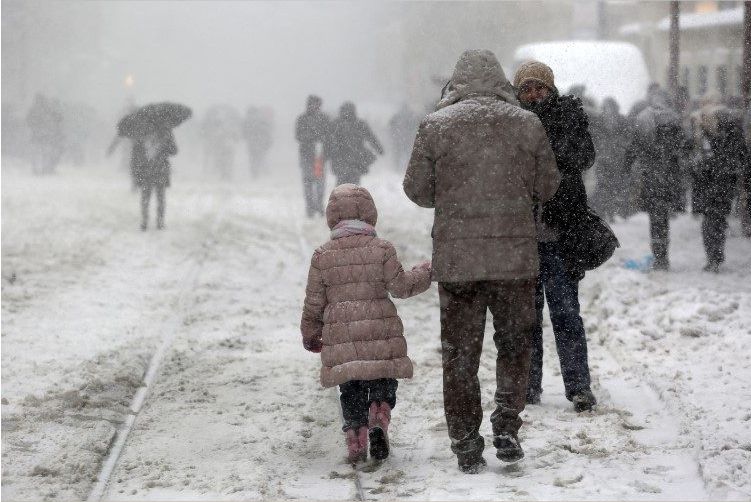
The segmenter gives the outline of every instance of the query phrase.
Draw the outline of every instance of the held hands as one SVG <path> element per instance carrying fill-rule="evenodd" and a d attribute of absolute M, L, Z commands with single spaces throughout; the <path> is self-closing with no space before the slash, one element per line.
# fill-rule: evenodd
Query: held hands
<path fill-rule="evenodd" d="M 322 349 L 322 340 L 320 336 L 312 338 L 308 339 L 309 338 L 303 338 L 303 345 L 306 350 L 310 352 L 316 353 L 320 353 Z"/>

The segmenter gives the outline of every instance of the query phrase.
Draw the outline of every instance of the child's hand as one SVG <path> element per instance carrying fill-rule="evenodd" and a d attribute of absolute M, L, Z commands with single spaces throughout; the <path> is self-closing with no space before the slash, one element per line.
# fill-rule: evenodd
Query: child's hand
<path fill-rule="evenodd" d="M 413 270 L 422 270 L 431 271 L 432 265 L 430 259 L 425 261 L 418 264 L 413 267 Z"/>
<path fill-rule="evenodd" d="M 316 353 L 320 353 L 322 349 L 322 341 L 320 337 L 316 337 L 309 339 L 303 338 L 303 345 L 305 349 L 311 352 Z"/>

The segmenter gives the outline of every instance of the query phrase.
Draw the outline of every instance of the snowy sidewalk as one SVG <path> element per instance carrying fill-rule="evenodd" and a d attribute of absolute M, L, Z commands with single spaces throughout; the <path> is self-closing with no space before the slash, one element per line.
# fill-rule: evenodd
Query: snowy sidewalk
<path fill-rule="evenodd" d="M 304 221 L 297 177 L 292 186 L 187 186 L 168 193 L 168 230 L 144 235 L 135 229 L 137 203 L 112 179 L 99 182 L 74 178 L 61 184 L 22 177 L 3 179 L 3 275 L 19 269 L 13 285 L 3 279 L 3 398 L 3 496 L 15 500 L 84 498 L 88 493 L 115 427 L 119 425 L 150 356 L 170 326 L 175 338 L 111 478 L 105 500 L 314 499 L 357 500 L 354 470 L 346 464 L 336 393 L 318 386 L 319 358 L 302 350 L 298 327 L 310 250 L 328 238 L 324 220 Z M 489 321 L 480 373 L 483 382 L 487 471 L 474 477 L 460 473 L 450 452 L 442 406 L 439 322 L 436 287 L 416 298 L 397 302 L 415 367 L 415 379 L 400 382 L 391 435 L 393 455 L 380 466 L 370 463 L 357 470 L 365 500 L 478 500 L 501 499 L 674 500 L 747 499 L 751 488 L 747 466 L 751 463 L 749 329 L 751 325 L 751 243 L 737 235 L 729 236 L 726 272 L 715 277 L 699 272 L 703 262 L 697 222 L 684 215 L 673 222 L 673 273 L 643 274 L 624 269 L 620 261 L 647 253 L 645 218 L 639 216 L 614 225 L 623 245 L 613 260 L 582 282 L 583 317 L 587 326 L 597 411 L 578 416 L 564 398 L 549 323 L 547 327 L 543 405 L 527 407 L 521 436 L 527 457 L 512 467 L 495 460 L 489 434 L 495 352 Z M 365 178 L 379 208 L 379 235 L 394 241 L 405 267 L 429 257 L 431 213 L 406 202 L 397 177 Z M 186 293 L 180 280 L 200 253 L 201 263 Z"/>

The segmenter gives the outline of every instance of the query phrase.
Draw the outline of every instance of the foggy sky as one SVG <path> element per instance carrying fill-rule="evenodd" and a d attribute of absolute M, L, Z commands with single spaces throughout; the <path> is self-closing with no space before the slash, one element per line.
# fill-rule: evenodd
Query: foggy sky
<path fill-rule="evenodd" d="M 27 2 L 22 6 L 3 2 L 3 70 L 4 98 L 14 98 L 12 86 L 23 86 L 24 91 L 15 93 L 27 100 L 38 90 L 63 99 L 88 102 L 111 112 L 120 109 L 128 96 L 133 96 L 138 103 L 167 99 L 185 102 L 199 109 L 220 101 L 243 107 L 253 103 L 300 109 L 307 94 L 313 92 L 331 100 L 383 100 L 386 93 L 377 68 L 379 30 L 389 22 L 381 17 L 388 12 L 375 4 L 340 2 L 124 2 Z M 8 72 L 23 73 L 24 82 L 20 84 Z M 133 75 L 132 88 L 125 85 L 127 75 Z M 13 65 L 13 58 L 24 60 Z"/>

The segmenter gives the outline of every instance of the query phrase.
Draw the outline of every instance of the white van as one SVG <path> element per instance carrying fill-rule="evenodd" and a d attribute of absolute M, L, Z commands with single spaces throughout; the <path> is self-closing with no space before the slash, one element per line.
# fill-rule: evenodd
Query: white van
<path fill-rule="evenodd" d="M 514 52 L 513 73 L 523 61 L 538 60 L 550 66 L 554 72 L 556 87 L 563 93 L 572 85 L 581 84 L 586 86 L 586 95 L 595 99 L 599 105 L 605 97 L 613 97 L 620 105 L 621 113 L 627 113 L 633 104 L 645 97 L 647 88 L 650 82 L 650 75 L 641 52 L 635 45 L 623 42 L 601 41 L 558 41 L 522 45 Z"/>

